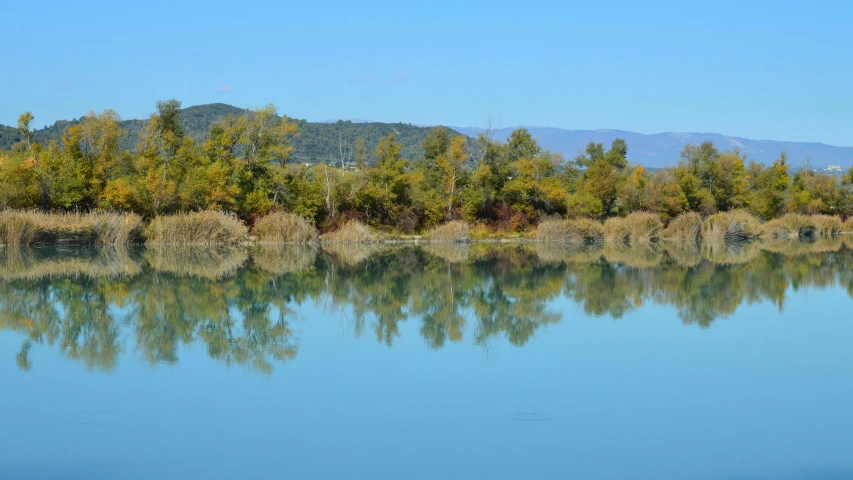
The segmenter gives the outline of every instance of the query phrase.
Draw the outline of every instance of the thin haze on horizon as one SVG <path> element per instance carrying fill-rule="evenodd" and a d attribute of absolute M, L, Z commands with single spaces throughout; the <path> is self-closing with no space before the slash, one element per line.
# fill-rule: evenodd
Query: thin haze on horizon
<path fill-rule="evenodd" d="M 352 2 L 325 0 L 298 4 L 265 1 L 237 5 L 220 1 L 179 3 L 155 1 L 127 6 L 112 2 L 16 2 L 4 7 L 8 21 L 0 33 L 6 46 L 6 75 L 0 76 L 0 123 L 14 126 L 20 112 L 33 111 L 38 127 L 96 110 L 115 109 L 123 118 L 145 118 L 159 99 L 179 98 L 186 106 L 219 102 L 246 108 L 272 103 L 288 116 L 312 120 L 362 118 L 378 121 L 482 127 L 491 119 L 500 126 L 537 125 L 576 130 L 615 129 L 651 134 L 665 132 L 714 132 L 736 137 L 852 146 L 853 68 L 848 49 L 853 42 L 853 5 L 839 1 L 795 2 L 595 2 L 536 1 L 513 4 L 475 0 L 463 3 L 438 1 L 427 4 L 388 1 Z"/>

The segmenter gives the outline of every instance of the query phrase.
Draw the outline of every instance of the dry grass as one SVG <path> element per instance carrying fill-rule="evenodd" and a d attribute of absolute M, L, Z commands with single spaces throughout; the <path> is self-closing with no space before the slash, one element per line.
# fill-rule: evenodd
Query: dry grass
<path fill-rule="evenodd" d="M 259 245 L 252 252 L 252 256 L 254 265 L 263 270 L 275 275 L 280 275 L 296 273 L 307 269 L 313 266 L 319 250 L 314 246 L 298 245 Z"/>
<path fill-rule="evenodd" d="M 740 242 L 752 240 L 758 238 L 760 233 L 761 225 L 757 218 L 751 214 L 743 210 L 735 210 L 733 211 L 714 214 L 706 218 L 702 226 L 702 238 L 707 241 L 714 242 Z"/>
<path fill-rule="evenodd" d="M 470 225 L 466 222 L 458 220 L 443 224 L 428 231 L 422 236 L 427 240 L 441 242 L 469 242 L 471 239 L 471 230 Z"/>
<path fill-rule="evenodd" d="M 798 238 L 802 236 L 811 236 L 815 234 L 815 225 L 812 221 L 812 217 L 800 214 L 788 213 L 779 218 L 771 220 L 761 226 L 761 236 L 765 238 L 783 239 Z"/>
<path fill-rule="evenodd" d="M 540 222 L 534 234 L 534 238 L 540 242 L 557 243 L 561 243 L 575 245 L 591 245 L 600 244 L 604 238 L 604 228 L 600 222 L 586 218 L 579 218 L 570 220 L 547 220 Z"/>
<path fill-rule="evenodd" d="M 694 242 L 700 238 L 702 227 L 702 218 L 698 213 L 692 212 L 685 212 L 671 220 L 662 235 L 663 238 L 675 240 L 686 240 Z"/>
<path fill-rule="evenodd" d="M 316 242 L 318 239 L 318 233 L 313 224 L 303 217 L 290 213 L 284 213 L 279 212 L 269 214 L 257 220 L 254 229 L 254 234 L 258 237 L 258 241 L 262 243 L 284 243 L 307 244 Z"/>
<path fill-rule="evenodd" d="M 33 211 L 1 211 L 0 216 L 0 244 L 15 245 L 124 245 L 137 242 L 142 220 L 137 214 L 130 214 L 103 212 L 79 213 L 48 213 Z"/>
<path fill-rule="evenodd" d="M 646 212 L 634 212 L 625 217 L 617 217 L 608 219 L 604 224 L 604 235 L 606 239 L 626 243 L 638 243 L 654 241 L 659 239 L 663 228 L 663 224 L 660 218 L 657 214 Z"/>
<path fill-rule="evenodd" d="M 815 235 L 822 236 L 836 235 L 842 232 L 842 223 L 840 218 L 836 216 L 824 215 L 813 215 L 811 218 L 815 228 Z"/>
<path fill-rule="evenodd" d="M 248 250 L 244 247 L 222 247 L 214 248 L 195 246 L 155 246 L 144 249 L 143 256 L 150 267 L 157 271 L 183 277 L 194 277 L 212 280 L 218 280 L 236 273 L 239 268 L 245 264 L 248 258 Z"/>
<path fill-rule="evenodd" d="M 349 221 L 343 225 L 337 230 L 323 235 L 321 239 L 323 242 L 336 243 L 371 243 L 379 240 L 379 236 L 370 228 L 360 222 L 354 221 Z"/>
<path fill-rule="evenodd" d="M 853 217 L 848 217 L 842 224 L 841 229 L 841 233 L 853 233 Z"/>
<path fill-rule="evenodd" d="M 246 226 L 236 215 L 219 211 L 201 211 L 155 217 L 145 229 L 144 233 L 147 244 L 170 245 L 231 245 L 245 242 L 248 238 L 248 230 Z"/>

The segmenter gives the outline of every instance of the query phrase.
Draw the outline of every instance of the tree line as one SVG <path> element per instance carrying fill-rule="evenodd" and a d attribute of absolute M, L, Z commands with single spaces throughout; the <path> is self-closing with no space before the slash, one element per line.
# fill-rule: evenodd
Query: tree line
<path fill-rule="evenodd" d="M 844 218 L 853 214 L 853 168 L 841 177 L 804 168 L 792 173 L 784 151 L 771 165 L 754 162 L 738 151 L 720 151 L 710 142 L 685 147 L 676 166 L 652 172 L 628 162 L 628 144 L 619 138 L 608 147 L 594 142 L 571 160 L 543 149 L 525 128 L 516 130 L 505 140 L 494 139 L 487 131 L 473 141 L 444 127 L 434 127 L 422 143 L 422 155 L 407 159 L 393 133 L 383 137 L 370 153 L 363 139 L 337 145 L 340 161 L 311 165 L 292 161 L 293 140 L 300 135 L 299 122 L 278 115 L 274 106 L 227 115 L 214 123 L 201 141 L 185 133 L 180 120 L 181 102 L 171 100 L 158 102 L 133 150 L 120 147 L 126 134 L 115 111 L 92 112 L 64 129 L 60 141 L 34 141 L 29 111 L 18 120 L 21 141 L 9 152 L 0 153 L 0 208 L 63 211 L 115 210 L 135 212 L 147 217 L 180 212 L 215 209 L 232 211 L 249 222 L 272 211 L 294 212 L 310 220 L 323 230 L 332 230 L 347 220 L 358 220 L 377 228 L 405 233 L 418 232 L 456 218 L 504 231 L 521 231 L 551 216 L 605 218 L 641 211 L 655 212 L 667 220 L 689 210 L 704 214 L 745 208 L 765 221 L 789 213 L 840 215 Z"/>

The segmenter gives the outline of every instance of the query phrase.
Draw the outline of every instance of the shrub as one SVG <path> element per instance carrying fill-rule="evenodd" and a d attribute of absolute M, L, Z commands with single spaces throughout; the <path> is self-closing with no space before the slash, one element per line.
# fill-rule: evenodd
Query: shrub
<path fill-rule="evenodd" d="M 378 235 L 371 229 L 362 223 L 357 221 L 350 221 L 342 225 L 338 230 L 325 234 L 322 238 L 322 242 L 339 243 L 371 243 L 379 240 Z"/>
<path fill-rule="evenodd" d="M 148 244 L 175 245 L 222 245 L 235 244 L 246 241 L 248 237 L 248 230 L 244 223 L 233 214 L 216 211 L 202 211 L 155 217 L 145 230 L 145 236 Z"/>
<path fill-rule="evenodd" d="M 265 243 L 287 243 L 306 244 L 316 242 L 318 238 L 318 234 L 317 230 L 311 222 L 304 218 L 295 214 L 278 212 L 269 214 L 257 220 L 254 228 L 254 232 L 260 242 Z"/>
<path fill-rule="evenodd" d="M 452 242 L 468 242 L 471 238 L 471 229 L 467 222 L 457 220 L 449 222 L 432 229 L 424 234 L 424 238 L 431 241 Z"/>
<path fill-rule="evenodd" d="M 724 212 L 711 215 L 704 220 L 702 227 L 702 238 L 709 241 L 718 241 L 733 242 L 753 240 L 759 236 L 761 225 L 757 218 L 751 214 L 743 210 L 735 210 L 728 212 Z"/>
<path fill-rule="evenodd" d="M 592 245 L 601 243 L 604 237 L 604 229 L 600 222 L 586 218 L 579 218 L 571 220 L 545 220 L 538 225 L 534 235 L 535 239 L 542 242 L 550 242 L 571 244 L 578 245 L 582 244 L 587 245 Z"/>
<path fill-rule="evenodd" d="M 621 242 L 647 242 L 659 239 L 663 228 L 663 224 L 660 218 L 657 214 L 646 212 L 634 212 L 625 217 L 617 217 L 608 219 L 604 224 L 603 230 L 605 238 Z"/>
<path fill-rule="evenodd" d="M 700 238 L 702 227 L 702 218 L 698 213 L 692 212 L 686 212 L 679 215 L 670 221 L 662 236 L 667 239 L 696 241 Z"/>

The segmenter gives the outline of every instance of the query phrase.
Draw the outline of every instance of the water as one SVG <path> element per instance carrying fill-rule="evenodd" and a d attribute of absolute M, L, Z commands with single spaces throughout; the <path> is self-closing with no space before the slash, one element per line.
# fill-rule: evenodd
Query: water
<path fill-rule="evenodd" d="M 95 250 L 0 250 L 0 479 L 377 478 L 448 479 L 573 478 L 596 479 L 853 479 L 853 254 L 839 238 L 822 242 L 690 248 L 670 245 L 581 251 L 549 246 L 450 246 L 336 249 L 326 252 L 307 248 Z"/>

